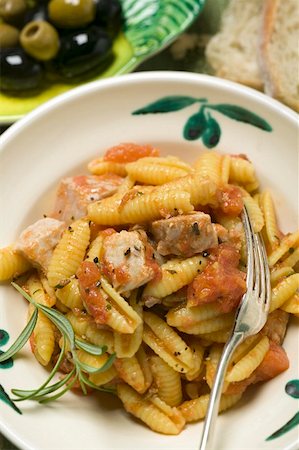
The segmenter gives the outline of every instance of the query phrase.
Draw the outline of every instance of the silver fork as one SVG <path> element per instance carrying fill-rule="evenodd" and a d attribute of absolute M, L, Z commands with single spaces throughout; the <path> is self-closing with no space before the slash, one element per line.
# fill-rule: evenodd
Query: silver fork
<path fill-rule="evenodd" d="M 213 450 L 212 444 L 212 440 L 214 436 L 215 425 L 218 413 L 221 394 L 226 370 L 232 355 L 237 346 L 246 338 L 259 332 L 266 322 L 270 304 L 271 294 L 270 275 L 266 252 L 263 241 L 260 235 L 254 233 L 252 225 L 245 206 L 242 213 L 242 219 L 245 233 L 247 248 L 247 278 L 246 282 L 247 290 L 242 299 L 241 303 L 237 312 L 234 327 L 232 333 L 223 350 L 221 358 L 218 365 L 214 382 L 211 392 L 200 446 L 200 450 Z"/>

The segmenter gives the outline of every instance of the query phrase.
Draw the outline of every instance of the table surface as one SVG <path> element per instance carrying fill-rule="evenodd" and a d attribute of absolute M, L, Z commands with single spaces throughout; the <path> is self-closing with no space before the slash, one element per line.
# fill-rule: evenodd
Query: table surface
<path fill-rule="evenodd" d="M 204 47 L 201 43 L 208 34 L 213 34 L 217 31 L 222 11 L 228 0 L 207 0 L 203 13 L 200 16 L 189 29 L 188 33 L 194 36 L 199 33 L 203 38 L 197 40 L 197 45 L 192 49 L 177 58 L 176 45 L 175 43 L 170 47 L 147 61 L 138 67 L 137 71 L 168 70 L 172 70 L 209 73 L 209 68 L 206 63 L 204 56 Z M 10 442 L 0 433 L 0 450 L 19 450 Z M 0 126 L 0 134 L 6 130 L 7 126 Z"/>

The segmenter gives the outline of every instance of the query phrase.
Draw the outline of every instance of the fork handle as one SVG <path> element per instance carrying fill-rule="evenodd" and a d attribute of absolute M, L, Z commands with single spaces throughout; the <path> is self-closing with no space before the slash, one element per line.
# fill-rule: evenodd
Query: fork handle
<path fill-rule="evenodd" d="M 204 424 L 204 427 L 201 440 L 200 449 L 198 450 L 213 450 L 212 444 L 212 440 L 214 436 L 215 425 L 218 414 L 220 400 L 223 386 L 225 373 L 232 354 L 236 348 L 244 339 L 244 333 L 234 333 L 224 347 L 222 355 L 217 368 L 216 375 L 211 392 L 207 411 Z"/>

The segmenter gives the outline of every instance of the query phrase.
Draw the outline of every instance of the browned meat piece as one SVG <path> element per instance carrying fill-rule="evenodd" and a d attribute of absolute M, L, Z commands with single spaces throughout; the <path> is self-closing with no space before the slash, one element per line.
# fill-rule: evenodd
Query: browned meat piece
<path fill-rule="evenodd" d="M 269 339 L 273 341 L 277 344 L 282 345 L 286 331 L 289 315 L 288 313 L 282 310 L 277 309 L 270 313 L 268 317 L 267 321 L 261 332 L 269 337 Z"/>
<path fill-rule="evenodd" d="M 102 259 L 104 272 L 112 282 L 113 286 L 121 292 L 129 291 L 142 285 L 161 274 L 161 269 L 153 257 L 153 250 L 146 238 L 146 233 L 139 231 L 126 231 L 124 230 L 119 233 L 115 233 L 105 238 L 103 245 L 103 257 Z"/>
<path fill-rule="evenodd" d="M 22 254 L 36 267 L 46 272 L 54 249 L 59 241 L 66 226 L 64 222 L 51 218 L 45 218 L 39 220 L 25 229 L 17 240 L 14 246 L 15 250 Z"/>
<path fill-rule="evenodd" d="M 173 254 L 174 255 L 189 257 L 210 248 L 216 247 L 218 244 L 217 234 L 215 229 L 211 222 L 210 216 L 202 212 L 197 212 L 193 214 L 183 215 L 155 221 L 152 225 L 152 232 L 156 241 L 158 241 L 157 249 L 160 254 L 165 255 Z"/>
<path fill-rule="evenodd" d="M 91 203 L 110 196 L 116 192 L 116 191 L 124 179 L 114 174 L 105 174 L 100 176 L 96 176 L 92 175 L 86 176 L 85 175 L 65 178 L 61 182 L 58 189 L 54 211 L 52 217 L 65 221 L 67 224 L 84 216 L 87 214 L 87 206 Z"/>

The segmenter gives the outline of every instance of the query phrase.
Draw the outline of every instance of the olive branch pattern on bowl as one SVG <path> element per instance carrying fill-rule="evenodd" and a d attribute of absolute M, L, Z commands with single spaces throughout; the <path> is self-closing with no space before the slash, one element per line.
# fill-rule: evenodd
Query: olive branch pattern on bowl
<path fill-rule="evenodd" d="M 188 96 L 176 95 L 178 96 L 167 96 L 159 99 L 139 109 L 133 111 L 132 115 L 139 115 L 163 113 L 168 113 L 178 111 L 190 106 L 196 103 L 200 104 L 199 110 L 190 116 L 184 126 L 183 131 L 183 135 L 185 139 L 191 141 L 201 139 L 204 145 L 208 148 L 213 148 L 219 143 L 221 136 L 221 128 L 218 122 L 212 114 L 213 110 L 234 120 L 249 124 L 258 128 L 264 131 L 271 132 L 272 128 L 269 123 L 258 115 L 245 108 L 236 105 L 228 104 L 210 104 L 206 98 L 199 98 Z"/>
<path fill-rule="evenodd" d="M 277 430 L 269 436 L 267 437 L 267 441 L 275 439 L 281 436 L 298 425 L 299 425 L 299 410 L 290 420 Z M 290 381 L 285 385 L 285 392 L 290 396 L 298 400 L 299 396 L 299 379 L 295 379 Z"/>

